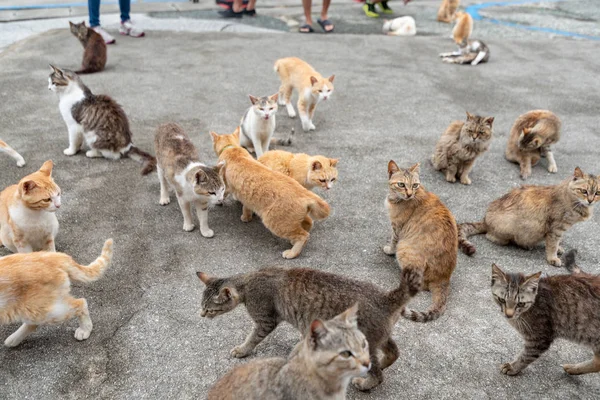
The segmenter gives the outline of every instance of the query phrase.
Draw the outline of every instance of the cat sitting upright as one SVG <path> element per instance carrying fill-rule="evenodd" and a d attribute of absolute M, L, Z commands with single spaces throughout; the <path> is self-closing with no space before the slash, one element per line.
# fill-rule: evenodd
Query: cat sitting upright
<path fill-rule="evenodd" d="M 78 39 L 84 48 L 84 52 L 81 69 L 74 73 L 83 74 L 99 72 L 103 70 L 106 64 L 107 58 L 107 49 L 106 44 L 102 36 L 90 28 L 86 27 L 85 22 L 74 24 L 69 21 L 71 33 Z"/>
<path fill-rule="evenodd" d="M 6 143 L 4 141 L 0 140 L 0 153 L 5 153 L 7 154 L 16 161 L 18 167 L 23 167 L 26 163 L 23 157 Z"/>

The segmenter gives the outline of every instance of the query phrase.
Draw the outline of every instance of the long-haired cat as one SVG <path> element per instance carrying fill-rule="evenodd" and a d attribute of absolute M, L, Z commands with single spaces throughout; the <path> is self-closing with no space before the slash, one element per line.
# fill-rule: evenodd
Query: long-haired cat
<path fill-rule="evenodd" d="M 69 147 L 63 151 L 65 155 L 72 156 L 80 150 L 84 138 L 90 149 L 86 152 L 86 156 L 91 158 L 102 157 L 109 159 L 119 159 L 123 156 L 128 156 L 143 164 L 142 174 L 146 175 L 156 170 L 156 158 L 134 146 L 132 142 L 132 134 L 126 114 L 120 105 L 107 95 L 94 95 L 82 81 L 78 75 L 71 71 L 58 68 L 50 65 L 52 72 L 49 77 L 49 89 L 57 93 L 59 98 L 59 109 L 68 129 L 69 139 Z"/>
<path fill-rule="evenodd" d="M 169 189 L 172 188 L 175 192 L 184 220 L 183 229 L 191 232 L 194 228 L 191 210 L 194 204 L 200 225 L 200 231 L 203 237 L 214 237 L 214 231 L 208 227 L 208 208 L 210 204 L 216 204 L 222 202 L 225 190 L 225 185 L 223 179 L 223 161 L 214 167 L 210 167 L 200 162 L 198 152 L 188 136 L 180 125 L 173 123 L 167 123 L 158 127 L 155 139 L 155 150 L 157 161 L 157 169 L 160 185 L 160 199 L 159 204 L 166 205 L 170 203 Z"/>
<path fill-rule="evenodd" d="M 457 64 L 470 64 L 474 66 L 478 65 L 480 63 L 485 63 L 489 61 L 490 55 L 489 47 L 483 42 L 477 39 L 468 39 L 465 46 L 459 46 L 459 50 L 455 52 L 445 53 L 441 53 L 442 61 L 446 63 Z"/>
<path fill-rule="evenodd" d="M 295 57 L 281 58 L 275 62 L 274 69 L 279 76 L 281 83 L 278 99 L 280 105 L 285 105 L 290 118 L 294 118 L 296 114 L 291 103 L 291 97 L 294 90 L 298 91 L 298 101 L 297 106 L 301 121 L 302 127 L 305 132 L 316 129 L 313 120 L 315 110 L 318 103 L 331 97 L 334 89 L 333 83 L 335 76 L 333 75 L 326 79 L 321 76 L 314 68 L 304 61 Z"/>
<path fill-rule="evenodd" d="M 414 18 L 410 16 L 403 16 L 390 20 L 384 19 L 384 23 L 382 29 L 383 33 L 389 36 L 413 36 L 417 34 L 416 25 Z"/>
<path fill-rule="evenodd" d="M 557 173 L 557 166 L 552 152 L 550 146 L 555 143 L 560 139 L 561 131 L 561 121 L 557 115 L 547 110 L 532 110 L 518 117 L 511 129 L 506 151 L 505 155 L 508 160 L 520 164 L 521 178 L 526 180 L 531 174 L 531 167 L 539 162 L 541 157 L 547 157 L 548 161 L 548 171 L 552 173 Z"/>
<path fill-rule="evenodd" d="M 245 342 L 231 351 L 232 355 L 239 358 L 248 356 L 258 344 L 274 330 L 280 322 L 288 322 L 303 333 L 307 332 L 312 321 L 318 318 L 327 319 L 333 317 L 358 302 L 358 326 L 365 336 L 369 344 L 372 367 L 367 378 L 355 378 L 353 383 L 359 390 L 370 390 L 384 380 L 382 370 L 393 364 L 399 356 L 399 349 L 391 334 L 403 307 L 421 288 L 422 276 L 419 270 L 402 269 L 399 284 L 396 289 L 386 291 L 372 284 L 317 270 L 304 268 L 277 268 L 273 267 L 225 278 L 211 277 L 204 273 L 198 271 L 197 276 L 207 286 L 203 294 L 201 316 L 213 318 L 231 311 L 240 304 L 244 304 L 255 325 Z M 383 352 L 383 357 L 379 356 L 378 351 Z"/>
<path fill-rule="evenodd" d="M 55 251 L 55 238 L 60 227 L 55 213 L 61 205 L 61 190 L 52 177 L 53 161 L 46 161 L 38 171 L 22 178 L 18 184 L 7 187 L 0 194 L 0 244 L 8 248 L 11 252 L 26 253 L 38 251 Z"/>
<path fill-rule="evenodd" d="M 264 226 L 277 236 L 289 240 L 293 247 L 283 252 L 282 256 L 287 259 L 295 258 L 299 255 L 308 240 L 313 223 L 313 218 L 318 220 L 327 218 L 330 212 L 330 207 L 325 201 L 312 192 L 306 189 L 293 179 L 278 172 L 273 171 L 253 158 L 246 149 L 240 147 L 239 142 L 240 127 L 232 134 L 219 135 L 211 132 L 215 152 L 221 161 L 226 161 L 225 174 L 225 180 L 228 192 L 232 193 L 243 205 L 242 222 L 248 222 L 252 220 L 252 214 L 256 213 L 261 219 Z"/>
<path fill-rule="evenodd" d="M 453 121 L 440 138 L 436 145 L 435 151 L 431 160 L 433 165 L 436 170 L 445 172 L 447 182 L 455 182 L 458 176 L 461 183 L 467 185 L 471 185 L 471 180 L 468 176 L 474 164 L 476 158 L 488 150 L 493 132 L 493 125 L 494 117 L 484 117 L 473 115 L 468 112 L 466 121 Z"/>
<path fill-rule="evenodd" d="M 529 250 L 539 243 L 545 241 L 547 263 L 557 267 L 561 266 L 561 261 L 558 257 L 563 251 L 559 244 L 563 234 L 574 224 L 589 219 L 593 211 L 593 207 L 600 199 L 600 178 L 590 174 L 585 174 L 578 166 L 574 172 L 573 176 L 556 185 L 546 186 L 526 185 L 512 190 L 508 193 L 490 204 L 482 222 L 460 224 L 459 231 L 460 247 L 466 255 L 475 254 L 475 247 L 467 238 L 473 235 L 485 233 L 488 240 L 500 245 L 512 243 Z"/>
<path fill-rule="evenodd" d="M 453 21 L 455 17 L 456 11 L 460 3 L 460 0 L 442 0 L 442 1 L 438 10 L 437 17 L 437 21 L 449 23 Z"/>
<path fill-rule="evenodd" d="M 320 187 L 328 191 L 332 187 L 338 176 L 338 172 L 336 167 L 339 160 L 333 159 L 318 155 L 313 157 L 303 153 L 293 153 L 277 150 L 272 150 L 259 157 L 258 161 L 262 163 L 271 169 L 282 173 L 294 179 L 303 186 L 309 190 L 315 187 Z"/>
<path fill-rule="evenodd" d="M 339 400 L 345 399 L 348 385 L 352 378 L 365 375 L 370 367 L 369 347 L 366 338 L 357 326 L 358 305 L 356 305 L 326 322 L 317 319 L 313 321 L 301 342 L 297 344 L 289 358 L 278 358 L 260 359 L 235 367 L 219 380 L 208 393 L 208 400 L 235 400 L 239 399 L 252 400 L 302 400 L 306 399 Z"/>
<path fill-rule="evenodd" d="M 456 266 L 458 241 L 457 236 L 457 225 L 452 214 L 436 195 L 428 191 L 421 185 L 419 175 L 419 163 L 407 169 L 400 168 L 392 159 L 388 164 L 389 193 L 385 201 L 391 222 L 392 234 L 389 243 L 382 248 L 387 255 L 395 255 L 402 269 L 415 269 L 423 275 L 423 287 L 432 293 L 433 304 L 423 313 L 407 309 L 403 310 L 403 317 L 418 322 L 428 322 L 439 318 L 445 311 L 450 288 L 450 278 Z"/>
<path fill-rule="evenodd" d="M 250 95 L 252 106 L 246 110 L 240 124 L 240 144 L 249 151 L 255 153 L 258 158 L 263 154 L 268 151 L 271 144 L 281 144 L 285 145 L 289 143 L 275 138 L 273 136 L 276 126 L 276 115 L 278 108 L 277 100 L 278 94 L 267 97 L 257 97 Z"/>
<path fill-rule="evenodd" d="M 26 163 L 23 157 L 16 151 L 12 148 L 5 142 L 1 140 L 0 141 L 0 153 L 5 153 L 7 154 L 16 161 L 18 167 L 23 167 Z"/>
<path fill-rule="evenodd" d="M 79 40 L 83 47 L 84 51 L 81 70 L 75 71 L 75 73 L 80 74 L 93 73 L 102 71 L 106 65 L 107 57 L 107 48 L 102 36 L 90 28 L 86 27 L 85 22 L 74 24 L 69 21 L 70 29 L 71 33 Z"/>
<path fill-rule="evenodd" d="M 87 266 L 78 264 L 69 255 L 62 253 L 41 252 L 11 255 L 0 258 L 0 324 L 22 323 L 22 326 L 5 340 L 4 345 L 11 347 L 18 345 L 41 325 L 62 323 L 76 316 L 79 321 L 79 326 L 75 332 L 75 338 L 81 341 L 89 337 L 93 327 L 89 314 L 87 302 L 84 298 L 76 299 L 70 295 L 71 281 L 87 283 L 95 281 L 100 278 L 111 263 L 113 252 L 113 241 L 109 238 L 105 243 L 100 257 Z"/>
<path fill-rule="evenodd" d="M 591 360 L 575 364 L 563 364 L 563 368 L 568 374 L 575 375 L 600 372 L 600 282 L 600 277 L 581 272 L 570 275 L 543 277 L 540 272 L 529 275 L 505 272 L 494 264 L 492 268 L 491 288 L 494 299 L 509 323 L 524 339 L 524 348 L 514 361 L 501 365 L 501 373 L 508 375 L 516 375 L 543 354 L 551 345 L 555 339 L 562 338 L 591 348 L 595 356 Z M 566 267 L 573 270 L 574 253 L 566 256 Z"/>

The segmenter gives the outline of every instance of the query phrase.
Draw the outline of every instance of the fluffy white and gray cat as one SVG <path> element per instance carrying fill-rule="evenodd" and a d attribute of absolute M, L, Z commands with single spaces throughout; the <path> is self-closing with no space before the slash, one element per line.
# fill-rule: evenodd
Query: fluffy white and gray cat
<path fill-rule="evenodd" d="M 414 18 L 410 16 L 405 16 L 389 20 L 385 19 L 382 30 L 384 34 L 392 36 L 412 36 L 416 35 L 416 24 Z"/>

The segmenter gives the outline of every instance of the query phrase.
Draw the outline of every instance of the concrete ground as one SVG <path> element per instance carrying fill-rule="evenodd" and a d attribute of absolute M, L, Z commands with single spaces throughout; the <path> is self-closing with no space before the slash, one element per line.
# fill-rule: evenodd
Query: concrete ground
<path fill-rule="evenodd" d="M 503 153 L 511 124 L 519 114 L 534 108 L 550 108 L 564 120 L 563 137 L 554 150 L 560 171 L 554 176 L 538 165 L 529 184 L 553 184 L 568 177 L 576 166 L 600 174 L 598 120 L 599 62 L 596 42 L 570 39 L 484 37 L 493 52 L 489 63 L 474 68 L 445 65 L 437 57 L 437 53 L 454 49 L 449 39 L 438 35 L 402 39 L 371 35 L 283 35 L 272 33 L 227 33 L 149 32 L 146 39 L 118 38 L 118 44 L 110 47 L 107 71 L 82 78 L 94 92 L 112 95 L 129 115 L 136 145 L 151 152 L 156 126 L 166 121 L 178 121 L 191 135 L 206 163 L 215 163 L 208 131 L 232 132 L 249 103 L 246 94 L 265 95 L 275 93 L 279 84 L 271 66 L 276 58 L 293 55 L 306 59 L 325 75 L 336 73 L 333 99 L 319 106 L 315 116 L 316 132 L 302 133 L 299 122 L 279 112 L 277 133 L 284 134 L 296 127 L 295 142 L 290 151 L 323 154 L 341 159 L 339 184 L 323 196 L 332 204 L 333 216 L 316 225 L 301 258 L 286 262 L 280 255 L 289 245 L 271 235 L 258 220 L 248 224 L 240 222 L 241 206 L 233 203 L 210 210 L 209 221 L 216 237 L 209 239 L 181 230 L 182 218 L 175 202 L 165 208 L 158 205 L 159 191 L 157 176 L 139 177 L 140 166 L 131 160 L 112 161 L 63 156 L 68 137 L 55 95 L 47 90 L 48 63 L 74 69 L 80 64 L 81 48 L 65 29 L 51 31 L 9 47 L 0 56 L 0 136 L 24 155 L 28 165 L 19 170 L 8 157 L 0 157 L 0 188 L 14 183 L 50 158 L 56 163 L 54 177 L 63 190 L 63 206 L 57 214 L 61 225 L 56 247 L 85 264 L 96 258 L 106 237 L 115 238 L 115 262 L 103 279 L 91 285 L 74 285 L 74 295 L 87 297 L 95 330 L 85 343 L 74 340 L 75 320 L 64 325 L 43 327 L 16 349 L 0 348 L 0 399 L 180 399 L 203 398 L 212 384 L 234 366 L 247 361 L 230 358 L 229 349 L 242 342 L 253 324 L 243 308 L 213 320 L 202 319 L 198 312 L 203 288 L 195 275 L 196 270 L 222 276 L 251 271 L 268 265 L 307 266 L 366 280 L 391 289 L 397 283 L 399 267 L 381 248 L 388 238 L 390 224 L 382 202 L 387 194 L 386 165 L 390 158 L 405 166 L 421 161 L 423 185 L 440 196 L 460 222 L 481 219 L 488 203 L 519 184 L 518 167 L 504 160 Z M 520 376 L 510 378 L 499 373 L 499 364 L 513 359 L 523 345 L 520 336 L 508 325 L 493 302 L 488 288 L 492 261 L 511 271 L 563 273 L 545 263 L 543 246 L 532 251 L 496 246 L 477 236 L 478 253 L 472 259 L 460 254 L 446 315 L 425 326 L 400 320 L 393 335 L 401 347 L 401 358 L 385 372 L 385 382 L 368 395 L 349 389 L 349 399 L 431 398 L 498 399 L 592 399 L 600 397 L 599 376 L 568 377 L 559 365 L 591 358 L 590 350 L 561 340 Z M 490 150 L 476 163 L 470 187 L 449 183 L 427 163 L 436 141 L 451 120 L 464 118 L 464 111 L 495 116 L 495 137 Z M 585 270 L 600 273 L 596 217 L 573 228 L 564 237 L 564 247 L 579 249 L 579 263 Z M 289 326 L 280 326 L 250 357 L 286 356 L 301 336 Z M 431 302 L 427 293 L 419 295 L 410 306 L 424 310 Z M 19 326 L 0 326 L 0 338 L 4 339 Z"/>

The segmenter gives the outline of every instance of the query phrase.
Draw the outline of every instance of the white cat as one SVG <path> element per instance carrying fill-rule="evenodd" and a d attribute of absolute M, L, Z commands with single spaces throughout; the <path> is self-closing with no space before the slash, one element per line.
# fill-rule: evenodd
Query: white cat
<path fill-rule="evenodd" d="M 240 145 L 255 153 L 257 157 L 268 151 L 272 140 L 276 125 L 276 113 L 278 109 L 277 101 L 278 93 L 271 96 L 259 98 L 249 95 L 252 105 L 246 112 L 242 118 L 240 126 Z"/>
<path fill-rule="evenodd" d="M 412 36 L 416 35 L 416 24 L 414 18 L 410 16 L 404 16 L 390 20 L 384 19 L 383 30 L 382 28 L 384 34 L 394 36 Z"/>

